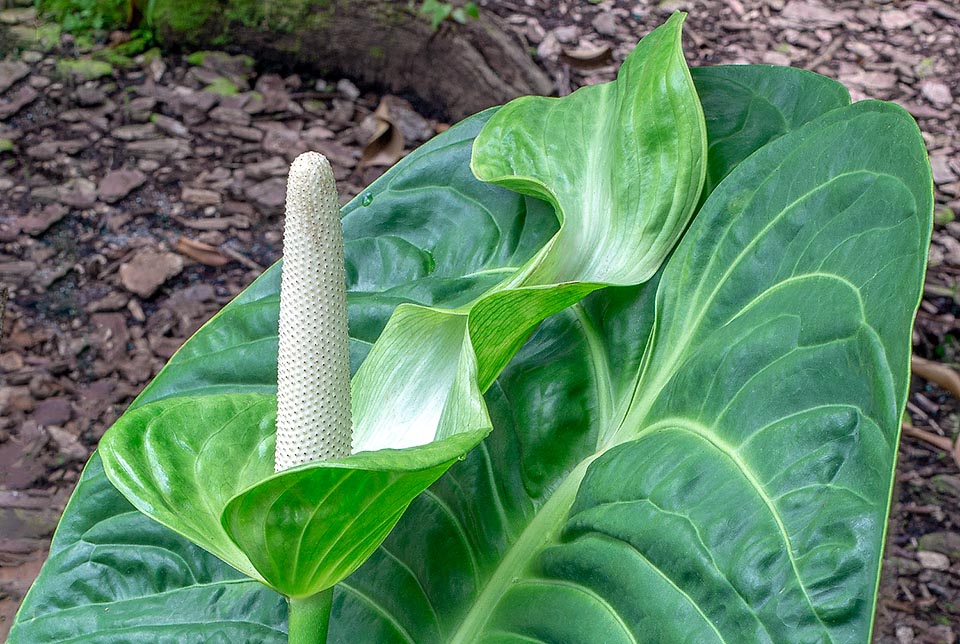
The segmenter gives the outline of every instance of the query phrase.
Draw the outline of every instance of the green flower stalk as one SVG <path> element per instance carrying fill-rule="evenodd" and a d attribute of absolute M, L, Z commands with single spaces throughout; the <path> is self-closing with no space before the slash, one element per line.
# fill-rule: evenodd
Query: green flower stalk
<path fill-rule="evenodd" d="M 307 152 L 296 158 L 290 169 L 287 186 L 279 318 L 277 421 L 275 471 L 279 472 L 295 466 L 317 461 L 348 456 L 351 452 L 352 434 L 348 328 L 342 229 L 339 215 L 340 207 L 332 169 L 327 159 L 319 153 Z"/>

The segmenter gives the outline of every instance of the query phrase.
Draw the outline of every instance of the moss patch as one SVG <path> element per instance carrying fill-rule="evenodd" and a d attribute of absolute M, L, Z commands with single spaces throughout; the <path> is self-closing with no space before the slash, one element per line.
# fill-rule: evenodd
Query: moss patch
<path fill-rule="evenodd" d="M 286 0 L 282 2 L 265 2 L 261 0 L 221 0 L 217 2 L 200 2 L 196 0 L 150 0 L 145 20 L 159 42 L 175 42 L 181 46 L 226 46 L 232 43 L 232 35 L 237 29 L 246 28 L 277 34 L 296 34 L 304 30 L 323 29 L 329 25 L 331 0 Z"/>
<path fill-rule="evenodd" d="M 956 215 L 950 207 L 946 206 L 942 206 L 937 208 L 934 215 L 934 220 L 937 225 L 945 225 L 952 222 L 956 219 Z"/>
<path fill-rule="evenodd" d="M 112 75 L 114 67 L 109 62 L 89 59 L 77 59 L 75 60 L 60 60 L 57 64 L 57 72 L 63 76 L 74 75 L 90 80 Z"/>
<path fill-rule="evenodd" d="M 133 66 L 135 64 L 132 58 L 122 54 L 112 48 L 108 48 L 95 52 L 94 57 L 98 60 L 103 61 L 115 67 L 125 68 Z"/>
<path fill-rule="evenodd" d="M 197 66 L 202 66 L 211 52 L 205 51 L 200 51 L 189 54 L 186 58 L 186 62 L 192 65 Z"/>
<path fill-rule="evenodd" d="M 76 51 L 80 53 L 88 53 L 95 49 L 96 42 L 92 37 L 87 34 L 80 34 L 75 37 L 73 46 Z"/>
<path fill-rule="evenodd" d="M 143 53 L 139 58 L 140 62 L 145 64 L 162 57 L 162 53 L 160 49 L 156 47 L 152 47 Z"/>
<path fill-rule="evenodd" d="M 75 33 L 101 32 L 119 28 L 126 26 L 131 17 L 131 0 L 39 0 L 38 5 L 41 14 L 54 20 L 62 26 L 64 30 Z"/>
<path fill-rule="evenodd" d="M 318 99 L 306 99 L 303 103 L 304 108 L 308 111 L 315 114 L 319 114 L 325 112 L 327 108 L 327 104 L 323 101 Z"/>
<path fill-rule="evenodd" d="M 284 2 L 264 2 L 260 0 L 231 0 L 225 13 L 228 20 L 238 22 L 246 27 L 272 30 L 285 33 L 289 33 L 303 26 L 306 17 L 310 12 L 311 5 L 317 4 L 316 0 L 288 0 Z"/>
<path fill-rule="evenodd" d="M 118 44 L 112 48 L 117 54 L 129 57 L 137 56 L 147 50 L 152 44 L 150 35 L 145 32 L 139 30 L 129 41 Z"/>
<path fill-rule="evenodd" d="M 190 54 L 185 58 L 189 64 L 197 66 L 205 66 L 211 69 L 230 69 L 239 73 L 243 73 L 243 67 L 247 70 L 252 70 L 256 63 L 255 59 L 246 55 L 233 55 L 220 51 L 198 51 Z"/>
<path fill-rule="evenodd" d="M 59 24 L 49 23 L 38 26 L 36 30 L 36 34 L 37 42 L 44 52 L 49 51 L 59 45 L 62 30 Z"/>
<path fill-rule="evenodd" d="M 239 93 L 239 89 L 233 82 L 226 78 L 220 77 L 205 87 L 203 90 L 224 96 L 232 96 Z"/>
<path fill-rule="evenodd" d="M 211 2 L 202 2 L 195 0 L 161 0 L 150 3 L 151 11 L 146 17 L 148 24 L 152 25 L 158 37 L 162 39 L 164 32 L 191 35 L 199 35 L 211 18 L 215 17 L 215 12 L 218 8 L 218 4 Z"/>
<path fill-rule="evenodd" d="M 12 140 L 5 138 L 0 138 L 0 153 L 13 151 L 14 145 Z"/>

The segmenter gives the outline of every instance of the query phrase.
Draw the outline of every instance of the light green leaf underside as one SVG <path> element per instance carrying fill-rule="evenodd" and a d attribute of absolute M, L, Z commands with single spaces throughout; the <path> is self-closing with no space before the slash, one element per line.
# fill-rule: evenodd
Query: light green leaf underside
<path fill-rule="evenodd" d="M 224 507 L 221 519 L 223 528 L 273 587 L 290 597 L 308 597 L 331 587 L 355 571 L 381 543 L 412 501 L 486 436 L 487 430 L 463 432 L 425 446 L 375 452 L 363 452 L 340 459 L 302 466 L 273 476 L 238 494 Z"/>
<path fill-rule="evenodd" d="M 148 404 L 124 415 L 101 441 L 100 450 L 105 470 L 112 483 L 142 512 L 212 553 L 245 574 L 291 597 L 310 596 L 335 585 L 355 570 L 382 541 L 414 497 L 418 495 L 485 436 L 488 430 L 467 431 L 422 447 L 359 453 L 340 459 L 324 461 L 273 473 L 273 458 L 276 430 L 276 396 L 259 394 L 230 394 L 172 399 Z"/>
<path fill-rule="evenodd" d="M 882 165 L 889 144 L 915 203 L 913 231 L 876 226 L 862 266 L 898 257 L 903 271 L 875 271 L 889 291 L 857 284 L 857 269 L 846 281 L 814 275 L 789 282 L 805 292 L 802 311 L 786 309 L 766 327 L 737 299 L 758 300 L 764 286 L 719 290 L 717 316 L 705 315 L 673 364 L 646 357 L 645 376 L 662 393 L 653 401 L 637 383 L 656 300 L 667 299 L 669 284 L 692 282 L 675 304 L 689 307 L 699 281 L 695 270 L 713 270 L 706 262 L 717 246 L 742 251 L 757 228 L 729 226 L 715 207 L 708 223 L 701 214 L 690 229 L 698 241 L 681 244 L 669 266 L 645 287 L 607 289 L 543 323 L 485 396 L 496 429 L 485 442 L 417 499 L 380 549 L 335 592 L 331 641 L 412 642 L 617 642 L 759 642 L 793 623 L 819 641 L 866 641 L 879 561 L 880 536 L 868 536 L 883 520 L 892 470 L 888 449 L 897 435 L 884 419 L 905 394 L 910 306 L 917 301 L 930 219 L 930 181 L 919 134 L 903 113 L 882 113 L 843 134 L 873 141 L 862 163 Z M 46 633 L 90 624 L 85 615 L 103 616 L 103 605 L 146 606 L 169 599 L 173 610 L 200 620 L 209 614 L 199 602 L 176 604 L 177 592 L 207 583 L 216 597 L 235 584 L 237 573 L 137 513 L 106 482 L 96 455 L 86 471 L 53 546 L 54 554 L 23 606 L 10 642 L 61 641 Z M 275 375 L 243 370 L 249 349 L 269 363 L 271 341 L 275 358 L 277 272 L 274 268 L 189 343 L 139 401 L 190 391 L 268 390 Z M 476 295 L 455 301 L 457 268 L 449 263 L 441 279 L 393 285 L 381 295 L 366 276 L 350 301 L 357 363 L 398 302 L 457 307 Z M 502 231 L 535 231 L 524 255 L 506 245 L 492 254 L 475 245 L 433 256 L 465 261 L 463 284 L 478 296 L 503 277 L 496 267 L 520 266 L 556 231 L 548 213 L 526 199 Z M 82 581 L 91 569 L 70 563 L 92 551 L 83 534 L 106 533 L 96 551 L 119 571 L 142 563 L 145 543 L 176 560 L 158 592 L 147 577 L 122 576 L 98 589 Z M 376 206 L 406 197 L 405 213 L 387 207 L 396 224 L 432 208 L 430 198 L 415 191 L 376 191 L 368 216 L 357 204 L 345 210 L 356 235 L 372 237 L 382 214 Z M 788 388 L 823 377 L 803 365 L 823 355 L 831 382 L 844 378 L 843 397 L 812 403 Z M 251 619 L 283 629 L 282 602 L 265 588 L 241 605 Z M 764 595 L 764 576 L 783 581 L 788 597 L 778 618 L 751 602 Z M 893 378 L 865 384 L 866 398 L 855 400 L 851 373 L 885 363 L 893 365 Z M 749 265 L 772 267 L 752 274 L 774 282 L 788 273 L 777 254 L 756 253 Z M 818 343 L 808 324 L 821 318 L 827 294 L 841 311 L 823 333 L 834 341 Z M 781 116 L 757 130 L 774 132 L 805 97 L 768 95 Z M 770 558 L 723 558 L 726 541 L 777 550 Z M 760 214 L 764 202 L 730 187 L 723 200 Z M 752 398 L 765 403 L 741 434 L 733 419 Z M 812 242 L 828 270 L 838 270 L 843 253 Z M 846 511 L 866 519 L 852 534 L 832 520 Z M 458 211 L 437 209 L 400 234 L 413 239 L 415 228 Z M 730 346 L 726 357 L 698 358 L 696 347 Z M 776 395 L 806 411 L 776 417 Z M 734 377 L 726 390 L 706 378 L 714 368 Z M 729 494 L 743 505 L 716 512 L 696 492 L 716 505 Z M 778 371 L 787 374 L 774 397 L 763 393 Z M 812 166 L 796 157 L 784 167 L 801 176 Z M 896 207 L 908 204 L 903 190 L 884 186 Z M 197 377 L 190 373 L 185 360 L 215 365 Z M 858 318 L 850 294 L 861 290 L 868 296 Z M 129 522 L 129 538 L 109 530 L 116 519 Z M 660 302 L 656 333 L 665 338 L 665 304 Z M 420 251 L 409 262 L 422 271 L 430 263 Z M 276 642 L 250 625 L 250 640 Z M 820 516 L 824 493 L 837 507 Z M 843 238 L 843 226 L 814 224 Z M 225 322 L 249 304 L 256 313 Z M 720 131 L 707 112 L 709 140 Z M 866 437 L 879 430 L 885 441 L 866 444 Z M 701 388 L 694 404 L 685 382 Z M 422 251 L 432 246 L 418 239 L 409 243 Z M 469 139 L 470 123 L 454 135 Z M 761 302 L 772 308 L 777 289 Z M 747 528 L 736 527 L 742 506 Z M 697 86 L 708 105 L 710 88 Z M 458 164 L 445 157 L 444 173 Z M 769 68 L 769 78 L 788 71 Z M 793 562 L 782 545 L 791 542 Z"/>
<path fill-rule="evenodd" d="M 150 404 L 127 413 L 104 435 L 99 447 L 105 470 L 112 483 L 141 511 L 217 556 L 251 578 L 267 583 L 244 553 L 220 526 L 220 517 L 226 503 L 239 492 L 272 475 L 276 420 L 276 397 L 258 394 L 175 398 L 168 402 Z"/>
<path fill-rule="evenodd" d="M 470 164 L 479 179 L 545 199 L 554 205 L 562 223 L 559 233 L 509 282 L 513 285 L 540 285 L 574 281 L 613 284 L 643 283 L 655 273 L 692 216 L 703 182 L 706 163 L 706 132 L 701 108 L 680 44 L 683 14 L 676 13 L 665 24 L 643 39 L 624 63 L 615 82 L 583 88 L 564 98 L 525 97 L 511 102 L 498 111 L 480 135 Z"/>
<path fill-rule="evenodd" d="M 599 286 L 580 283 L 547 287 L 521 288 L 493 292 L 480 299 L 464 312 L 409 305 L 399 306 L 353 381 L 354 450 L 369 450 L 408 445 L 421 445 L 435 438 L 451 436 L 464 427 L 479 428 L 492 426 L 481 395 L 541 320 L 574 304 Z M 411 353 L 410 346 L 418 347 L 419 351 Z"/>

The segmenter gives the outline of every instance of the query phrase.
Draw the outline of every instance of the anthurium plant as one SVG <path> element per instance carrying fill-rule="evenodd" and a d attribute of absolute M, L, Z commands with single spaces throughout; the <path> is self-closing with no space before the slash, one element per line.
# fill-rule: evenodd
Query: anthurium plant
<path fill-rule="evenodd" d="M 932 178 L 921 135 L 909 115 L 892 103 L 851 101 L 842 85 L 806 71 L 762 65 L 687 69 L 680 46 L 682 13 L 643 38 L 613 81 L 560 98 L 527 97 L 474 116 L 419 148 L 341 210 L 349 338 L 325 354 L 283 322 L 288 304 L 320 324 L 337 305 L 301 309 L 312 297 L 286 285 L 302 258 L 292 250 L 191 338 L 106 435 L 64 512 L 47 562 L 16 618 L 9 642 L 483 642 L 867 642 L 870 636 L 900 423 L 907 394 L 912 319 L 919 301 L 932 222 Z M 287 201 L 300 194 L 304 212 L 330 212 L 329 179 L 321 160 L 309 156 L 292 167 Z M 313 384 L 339 413 L 277 402 L 279 379 Z M 314 435 L 290 439 L 281 416 Z"/>

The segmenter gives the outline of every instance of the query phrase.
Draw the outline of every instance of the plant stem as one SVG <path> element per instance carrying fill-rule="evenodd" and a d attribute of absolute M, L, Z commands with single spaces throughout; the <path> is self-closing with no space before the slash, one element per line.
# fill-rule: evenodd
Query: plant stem
<path fill-rule="evenodd" d="M 327 633 L 333 593 L 333 587 L 314 595 L 304 598 L 289 598 L 288 639 L 289 644 L 324 644 L 327 639 Z"/>

